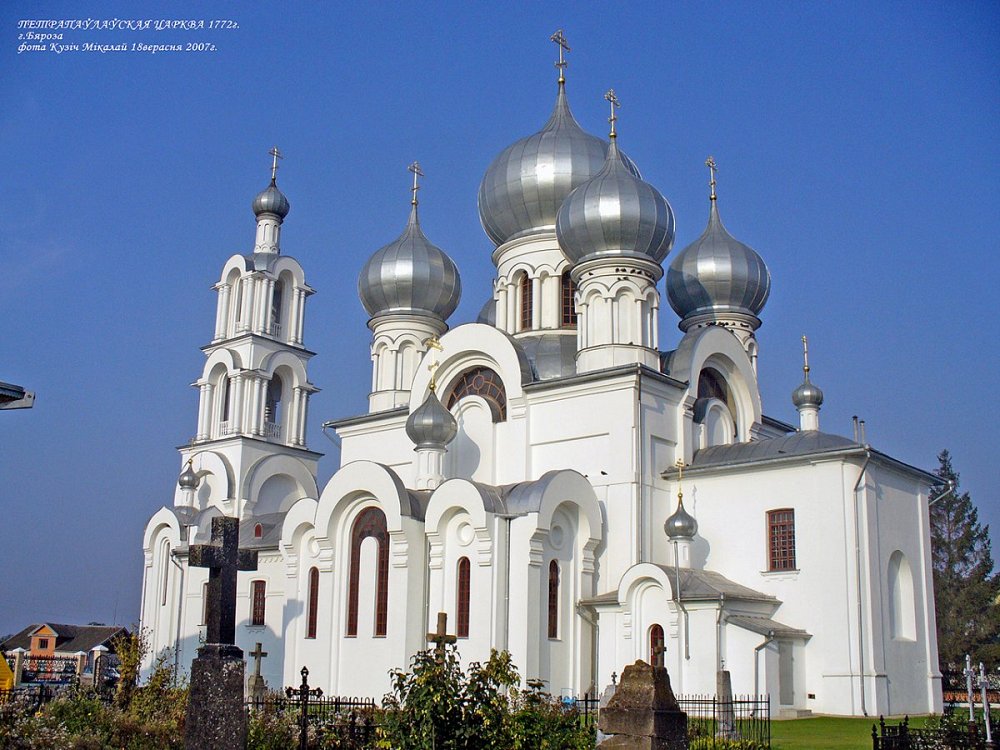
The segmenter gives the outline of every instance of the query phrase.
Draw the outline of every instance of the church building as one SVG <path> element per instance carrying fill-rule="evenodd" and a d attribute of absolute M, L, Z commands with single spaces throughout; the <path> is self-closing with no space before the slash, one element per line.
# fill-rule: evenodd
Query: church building
<path fill-rule="evenodd" d="M 281 230 L 291 206 L 273 179 L 253 201 L 257 229 L 252 251 L 226 260 L 218 281 L 214 331 L 200 380 L 196 435 L 180 449 L 181 470 L 171 503 L 154 514 L 145 528 L 141 621 L 151 634 L 153 655 L 166 652 L 185 671 L 205 637 L 207 569 L 188 565 L 189 548 L 209 541 L 213 516 L 239 517 L 240 546 L 258 551 L 257 571 L 238 573 L 236 641 L 246 651 L 263 643 L 262 675 L 273 690 L 298 683 L 301 666 L 326 694 L 381 696 L 390 689 L 389 670 L 406 669 L 443 611 L 464 663 L 487 660 L 491 649 L 507 649 L 525 679 L 540 679 L 555 696 L 599 691 L 636 658 L 665 665 L 677 694 L 715 693 L 718 671 L 729 671 L 734 693 L 768 693 L 774 715 L 924 713 L 941 710 L 928 514 L 937 478 L 852 438 L 821 431 L 822 393 L 805 364 L 802 384 L 790 395 L 800 421 L 794 426 L 765 415 L 757 381 L 758 338 L 771 281 L 762 255 L 732 236 L 722 222 L 711 157 L 704 233 L 677 252 L 673 209 L 619 146 L 613 91 L 608 141 L 583 130 L 569 110 L 560 35 L 560 65 L 554 108 L 541 130 L 514 142 L 493 160 L 482 179 L 477 204 L 497 272 L 476 323 L 449 322 L 463 292 L 457 262 L 428 238 L 420 220 L 416 163 L 409 216 L 399 237 L 356 264 L 359 299 L 370 317 L 372 373 L 368 412 L 325 424 L 341 441 L 341 466 L 323 488 L 316 485 L 318 454 L 307 447 L 306 424 L 312 385 L 303 326 L 310 288 L 301 264 L 281 251 Z M 660 349 L 660 310 L 663 290 L 683 336 L 673 351 Z"/>

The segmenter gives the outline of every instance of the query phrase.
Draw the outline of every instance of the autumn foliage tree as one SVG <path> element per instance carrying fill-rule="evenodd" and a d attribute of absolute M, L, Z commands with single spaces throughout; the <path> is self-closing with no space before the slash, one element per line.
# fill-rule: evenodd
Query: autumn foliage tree
<path fill-rule="evenodd" d="M 939 465 L 936 474 L 942 479 L 942 489 L 951 483 L 953 490 L 931 505 L 930 515 L 939 661 L 942 671 L 959 670 L 964 667 L 965 654 L 971 655 L 974 663 L 981 661 L 991 668 L 1000 666 L 1000 579 L 994 571 L 988 525 L 980 525 L 977 509 L 968 492 L 959 491 L 959 475 L 953 467 L 949 450 L 944 450 L 938 455 Z"/>

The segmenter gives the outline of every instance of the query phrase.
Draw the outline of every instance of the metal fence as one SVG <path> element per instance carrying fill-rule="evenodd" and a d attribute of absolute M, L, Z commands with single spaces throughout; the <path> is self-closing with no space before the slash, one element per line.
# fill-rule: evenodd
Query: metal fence
<path fill-rule="evenodd" d="M 54 697 L 56 691 L 49 685 L 35 685 L 4 690 L 0 690 L 0 722 L 5 722 L 20 714 L 31 714 L 36 712 Z"/>
<path fill-rule="evenodd" d="M 325 747 L 352 750 L 369 747 L 374 740 L 377 726 L 375 721 L 377 704 L 373 699 L 348 697 L 308 695 L 304 698 L 295 694 L 291 696 L 277 692 L 269 692 L 262 697 L 249 699 L 245 703 L 247 713 L 270 713 L 294 717 L 300 725 L 301 747 L 306 745 L 307 730 L 311 730 Z"/>
<path fill-rule="evenodd" d="M 887 724 L 881 716 L 877 725 L 873 724 L 872 731 L 872 750 L 984 750 L 988 747 L 993 747 L 992 742 L 988 745 L 982 725 L 975 723 L 962 724 L 932 728 L 910 728 L 908 716 L 896 725 Z"/>

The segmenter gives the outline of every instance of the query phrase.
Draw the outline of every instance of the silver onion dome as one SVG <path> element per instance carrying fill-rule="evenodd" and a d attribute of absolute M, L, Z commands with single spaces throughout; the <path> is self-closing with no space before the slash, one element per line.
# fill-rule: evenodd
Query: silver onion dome
<path fill-rule="evenodd" d="M 563 253 L 572 263 L 602 257 L 640 257 L 660 263 L 670 251 L 674 240 L 675 222 L 671 206 L 658 190 L 635 175 L 621 158 L 616 139 L 612 139 L 604 165 L 595 176 L 575 189 L 564 201 L 558 213 L 556 225 L 557 236 Z"/>
<path fill-rule="evenodd" d="M 428 240 L 420 226 L 415 202 L 405 229 L 397 239 L 375 252 L 362 269 L 358 283 L 359 296 L 370 317 L 393 312 L 427 314 L 446 320 L 455 310 L 461 297 L 461 284 L 459 272 L 455 264 L 447 254 Z"/>
<path fill-rule="evenodd" d="M 190 489 L 192 490 L 196 489 L 199 483 L 199 479 L 197 475 L 193 470 L 191 461 L 189 460 L 184 469 L 178 478 L 178 486 L 184 490 Z"/>
<path fill-rule="evenodd" d="M 677 509 L 667 520 L 664 528 L 669 539 L 688 539 L 692 538 L 697 534 L 698 526 L 697 520 L 686 511 L 681 500 L 679 500 Z"/>
<path fill-rule="evenodd" d="M 702 235 L 674 258 L 668 269 L 666 285 L 670 305 L 682 319 L 704 314 L 721 313 L 737 313 L 758 316 L 768 299 L 770 288 L 770 274 L 762 258 L 750 247 L 731 236 L 721 221 L 716 200 L 712 199 L 708 224 Z"/>
<path fill-rule="evenodd" d="M 496 300 L 491 297 L 485 302 L 478 315 L 476 321 L 478 323 L 496 327 Z"/>
<path fill-rule="evenodd" d="M 444 407 L 432 389 L 422 405 L 411 413 L 407 420 L 405 428 L 408 436 L 417 448 L 426 447 L 442 448 L 449 444 L 455 437 L 458 429 L 457 422 L 449 410 Z"/>
<path fill-rule="evenodd" d="M 255 198 L 252 204 L 253 211 L 256 216 L 266 213 L 274 214 L 283 220 L 290 211 L 290 203 L 284 194 L 280 191 L 276 185 L 276 181 L 272 178 L 269 186 L 259 193 Z"/>
<path fill-rule="evenodd" d="M 486 171 L 479 188 L 478 205 L 482 225 L 489 238 L 498 246 L 511 239 L 554 230 L 559 207 L 572 190 L 598 173 L 604 164 L 609 144 L 601 139 L 584 132 L 571 113 L 565 91 L 565 84 L 560 82 L 555 106 L 549 119 L 540 131 L 515 142 L 497 156 Z M 638 177 L 638 171 L 634 164 L 623 156 L 625 167 Z"/>
<path fill-rule="evenodd" d="M 805 380 L 792 392 L 792 399 L 793 403 L 796 408 L 811 407 L 818 407 L 822 405 L 824 398 L 822 390 L 810 381 L 807 373 Z"/>

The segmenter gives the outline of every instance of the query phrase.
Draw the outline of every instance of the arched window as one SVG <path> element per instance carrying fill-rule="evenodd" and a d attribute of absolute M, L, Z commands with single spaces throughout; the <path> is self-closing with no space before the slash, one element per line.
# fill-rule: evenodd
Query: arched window
<path fill-rule="evenodd" d="M 385 636 L 387 631 L 387 596 L 389 560 L 387 524 L 384 513 L 378 508 L 368 507 L 359 514 L 353 526 L 351 538 L 347 626 L 346 636 L 357 636 L 359 607 L 359 584 L 362 541 L 372 537 L 376 542 L 378 547 L 376 580 L 375 622 L 374 633 L 376 637 Z"/>
<path fill-rule="evenodd" d="M 220 385 L 222 392 L 220 421 L 227 422 L 230 420 L 231 412 L 231 386 L 230 379 L 227 375 L 222 378 Z M 222 434 L 227 434 L 228 430 L 228 426 L 223 426 Z"/>
<path fill-rule="evenodd" d="M 264 417 L 265 425 L 265 436 L 270 437 L 280 437 L 281 410 L 282 388 L 282 381 L 280 375 L 275 374 L 268 383 Z"/>
<path fill-rule="evenodd" d="M 455 383 L 446 401 L 449 410 L 464 397 L 473 395 L 482 397 L 489 405 L 494 422 L 504 421 L 506 417 L 506 395 L 503 382 L 498 374 L 494 370 L 484 367 L 477 367 L 464 372 Z"/>
<path fill-rule="evenodd" d="M 532 281 L 527 274 L 523 274 L 520 278 L 519 282 L 521 303 L 520 314 L 520 331 L 529 330 L 532 328 L 533 306 L 533 285 Z"/>
<path fill-rule="evenodd" d="M 242 308 L 243 302 L 243 282 L 241 278 L 237 277 L 233 283 L 235 290 L 235 304 L 233 309 L 234 333 L 236 336 L 247 327 L 242 323 L 243 312 Z"/>
<path fill-rule="evenodd" d="M 251 586 L 252 596 L 250 626 L 264 626 L 265 620 L 266 582 L 262 580 L 253 580 Z"/>
<path fill-rule="evenodd" d="M 263 534 L 263 528 L 261 524 L 257 523 L 254 527 L 254 538 L 258 539 L 262 538 Z"/>
<path fill-rule="evenodd" d="M 469 637 L 470 609 L 471 567 L 468 557 L 463 557 L 458 561 L 457 572 L 457 607 L 457 636 L 462 638 Z"/>
<path fill-rule="evenodd" d="M 576 285 L 571 276 L 571 272 L 568 268 L 561 276 L 561 300 L 562 318 L 561 316 L 562 327 L 571 328 L 576 327 L 577 323 L 577 315 L 575 307 L 575 301 Z"/>
<path fill-rule="evenodd" d="M 651 626 L 649 633 L 649 663 L 653 666 L 664 666 L 665 641 L 663 627 L 657 623 Z"/>
<path fill-rule="evenodd" d="M 273 287 L 272 301 L 268 331 L 269 335 L 277 337 L 281 336 L 281 316 L 283 289 L 283 285 L 281 281 L 277 281 Z"/>
<path fill-rule="evenodd" d="M 549 565 L 548 574 L 548 638 L 553 639 L 558 638 L 559 592 L 559 566 L 557 560 L 552 560 Z"/>
<path fill-rule="evenodd" d="M 781 509 L 767 511 L 768 533 L 768 558 L 770 571 L 791 570 L 796 570 L 795 529 L 794 509 Z"/>
<path fill-rule="evenodd" d="M 306 638 L 313 639 L 317 637 L 318 605 L 319 573 L 318 568 L 312 567 L 309 572 L 308 606 L 307 615 L 307 629 Z"/>

